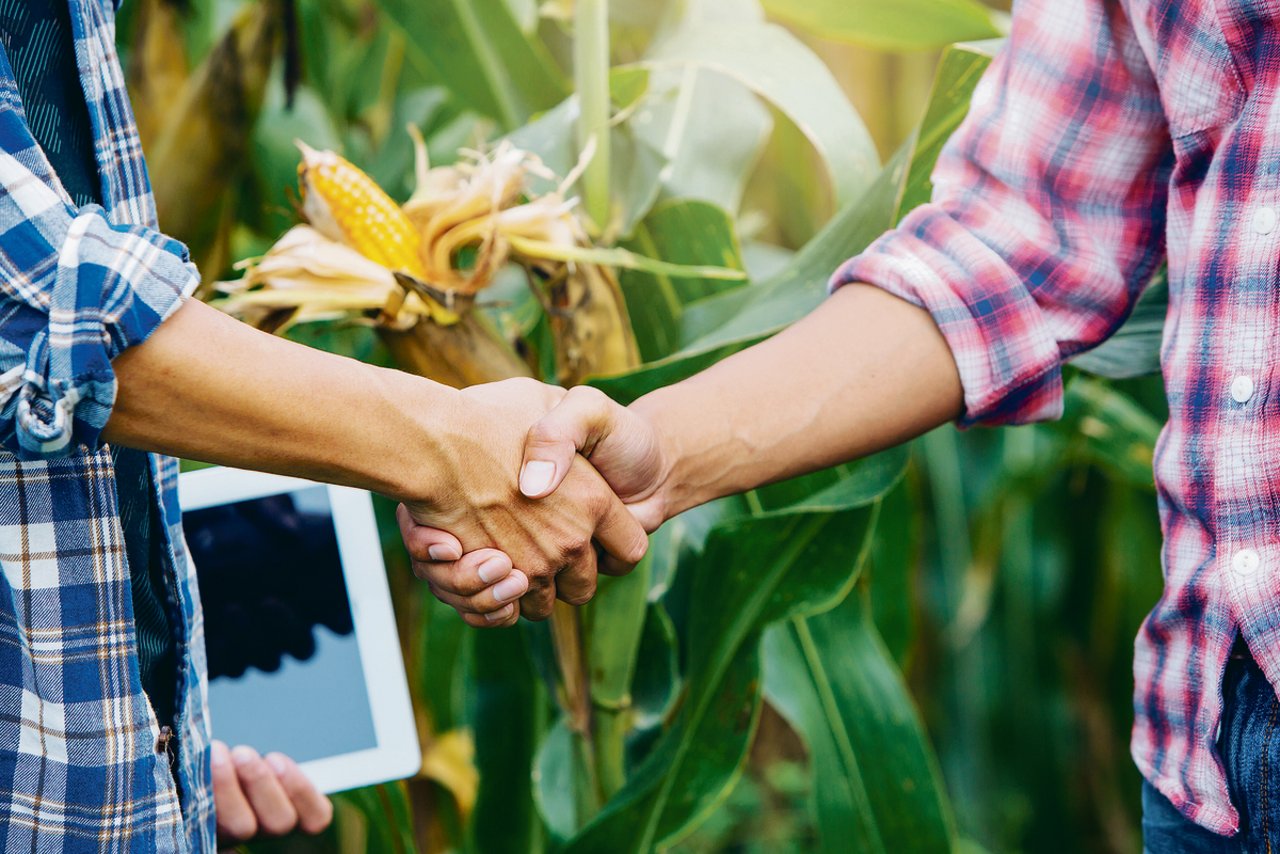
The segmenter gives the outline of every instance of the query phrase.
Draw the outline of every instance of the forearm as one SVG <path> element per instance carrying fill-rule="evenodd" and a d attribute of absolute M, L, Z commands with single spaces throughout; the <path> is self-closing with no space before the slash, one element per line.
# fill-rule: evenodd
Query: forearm
<path fill-rule="evenodd" d="M 160 326 L 145 343 L 129 349 L 113 362 L 118 382 L 117 400 L 103 434 L 108 442 L 209 462 L 297 476 L 365 488 L 403 499 L 422 499 L 448 487 L 440 479 L 449 470 L 450 440 L 462 427 L 458 392 L 423 379 L 315 350 L 260 332 L 192 299 Z"/>
<path fill-rule="evenodd" d="M 927 312 L 873 287 L 854 284 L 838 291 L 810 316 L 766 342 L 735 355 L 691 379 L 646 395 L 632 406 L 657 428 L 670 467 L 663 487 L 668 516 L 713 499 L 844 462 L 896 445 L 959 416 L 964 397 L 952 352 Z"/>

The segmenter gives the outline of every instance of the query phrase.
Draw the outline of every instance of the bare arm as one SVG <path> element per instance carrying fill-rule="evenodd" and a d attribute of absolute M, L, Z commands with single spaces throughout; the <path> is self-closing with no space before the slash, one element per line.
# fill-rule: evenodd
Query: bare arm
<path fill-rule="evenodd" d="M 120 389 L 103 436 L 123 445 L 217 463 L 301 476 L 374 490 L 404 502 L 414 521 L 449 529 L 467 551 L 501 547 L 519 570 L 520 608 L 508 608 L 497 625 L 512 622 L 520 616 L 546 617 L 557 594 L 570 601 L 582 602 L 594 592 L 596 566 L 592 538 L 624 562 L 636 562 L 647 547 L 643 531 L 588 463 L 573 464 L 566 494 L 550 504 L 530 501 L 518 492 L 515 476 L 529 425 L 557 400 L 559 393 L 531 381 L 506 385 L 502 395 L 471 395 L 413 376 L 324 353 L 262 333 L 191 300 L 140 343 L 113 361 Z M 488 584 L 462 587 L 466 596 L 479 594 Z M 487 606 L 508 604 L 485 599 Z M 477 624 L 495 624 L 476 616 Z"/>
<path fill-rule="evenodd" d="M 647 529 L 653 531 L 667 519 L 701 503 L 860 457 L 902 442 L 959 416 L 962 408 L 962 386 L 951 351 L 928 312 L 874 287 L 852 285 L 839 291 L 808 317 L 771 339 L 731 357 L 688 380 L 650 393 L 625 409 L 587 386 L 571 390 L 529 433 L 520 485 L 526 496 L 548 500 L 583 453 Z M 469 579 L 479 586 L 478 567 L 493 556 L 488 552 L 467 554 L 460 561 L 432 560 L 427 551 L 450 536 L 442 531 L 402 521 L 403 533 L 418 572 L 427 579 Z"/>
<path fill-rule="evenodd" d="M 962 408 L 962 388 L 953 355 L 928 312 L 876 288 L 856 285 L 841 289 L 806 318 L 766 342 L 748 349 L 683 382 L 654 391 L 624 409 L 593 388 L 575 389 L 528 434 L 521 486 L 527 496 L 551 496 L 579 452 L 586 456 L 650 531 L 670 517 L 707 501 L 834 465 L 895 445 L 959 416 Z"/>
<path fill-rule="evenodd" d="M 1122 9 L 1099 0 L 1076 3 L 1024 0 L 1013 14 L 1011 35 L 975 90 L 965 123 L 944 147 L 933 175 L 933 198 L 835 272 L 833 283 L 846 286 L 797 326 L 673 388 L 658 390 L 624 410 L 591 390 L 575 390 L 530 433 L 521 488 L 530 496 L 550 495 L 569 466 L 575 446 L 586 455 L 651 530 L 667 517 L 703 501 L 879 450 L 962 414 L 964 424 L 1014 424 L 1054 418 L 1062 411 L 1062 361 L 1102 342 L 1124 321 L 1164 254 L 1165 211 L 1175 158 L 1163 101 L 1144 46 Z"/>
<path fill-rule="evenodd" d="M 118 398 L 103 434 L 109 442 L 208 462 L 305 477 L 369 489 L 403 500 L 441 494 L 446 486 L 446 459 L 462 428 L 463 405 L 458 391 L 399 372 L 372 367 L 353 360 L 307 348 L 255 330 L 193 299 L 162 324 L 145 343 L 128 350 L 114 361 L 118 384 Z"/>
<path fill-rule="evenodd" d="M 640 398 L 631 409 L 654 425 L 665 462 L 661 483 L 656 485 L 665 519 L 706 501 L 857 458 L 900 443 L 959 416 L 963 391 L 951 351 L 928 312 L 873 287 L 852 285 L 837 292 L 811 315 L 768 341 L 733 356 L 695 377 Z"/>

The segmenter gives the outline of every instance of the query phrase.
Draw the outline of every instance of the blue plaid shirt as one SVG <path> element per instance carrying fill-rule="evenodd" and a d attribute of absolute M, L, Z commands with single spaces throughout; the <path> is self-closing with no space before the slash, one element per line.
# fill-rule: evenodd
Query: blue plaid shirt
<path fill-rule="evenodd" d="M 190 295 L 198 278 L 183 246 L 159 233 L 143 157 L 114 45 L 114 0 L 70 0 L 77 60 L 92 123 L 105 207 L 75 208 L 27 127 L 12 70 L 0 50 L 0 816 L 2 852 L 85 851 L 186 852 L 215 850 L 202 625 L 194 575 L 181 535 L 174 460 L 153 456 L 151 461 L 164 528 L 164 560 L 175 640 L 180 654 L 176 724 L 176 786 L 160 730 L 140 683 L 130 585 L 110 454 L 99 439 L 116 397 L 112 359 L 144 339 Z"/>

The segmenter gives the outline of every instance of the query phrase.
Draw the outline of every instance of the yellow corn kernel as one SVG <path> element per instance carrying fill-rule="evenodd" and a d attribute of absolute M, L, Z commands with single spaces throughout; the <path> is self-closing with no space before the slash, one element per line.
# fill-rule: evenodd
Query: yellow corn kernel
<path fill-rule="evenodd" d="M 425 274 L 419 253 L 420 236 L 399 206 L 365 173 L 345 159 L 332 151 L 317 151 L 298 141 L 303 157 L 298 169 L 303 198 L 303 212 L 312 226 L 331 239 L 347 244 L 371 260 L 393 271 L 403 272 L 421 280 Z"/>

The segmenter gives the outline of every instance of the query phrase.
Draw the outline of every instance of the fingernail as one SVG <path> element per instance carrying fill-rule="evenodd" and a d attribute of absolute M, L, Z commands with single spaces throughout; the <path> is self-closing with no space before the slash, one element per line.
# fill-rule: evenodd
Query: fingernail
<path fill-rule="evenodd" d="M 211 746 L 211 761 L 214 766 L 221 767 L 228 763 L 230 759 L 229 751 L 226 745 L 220 742 L 215 741 Z"/>
<path fill-rule="evenodd" d="M 499 602 L 508 602 L 521 596 L 527 591 L 527 583 L 522 574 L 513 573 L 492 588 L 494 598 Z"/>
<path fill-rule="evenodd" d="M 461 554 L 453 546 L 439 544 L 428 547 L 428 554 L 430 559 L 436 561 L 455 561 L 461 559 Z"/>
<path fill-rule="evenodd" d="M 528 461 L 523 467 L 520 478 L 520 489 L 523 494 L 530 497 L 542 494 L 549 488 L 555 473 L 555 465 L 551 461 Z"/>
<path fill-rule="evenodd" d="M 477 572 L 480 579 L 486 584 L 490 584 L 508 575 L 511 570 L 510 564 L 501 558 L 494 557 L 485 561 L 478 567 Z"/>
<path fill-rule="evenodd" d="M 510 603 L 498 611 L 492 612 L 484 615 L 486 620 L 491 623 L 496 623 L 506 620 L 512 612 L 514 605 Z"/>
<path fill-rule="evenodd" d="M 273 753 L 268 755 L 265 759 L 267 763 L 277 775 L 282 776 L 288 772 L 289 768 L 289 761 L 282 755 L 277 753 Z"/>
<path fill-rule="evenodd" d="M 231 751 L 231 758 L 237 766 L 244 766 L 254 761 L 259 758 L 257 752 L 250 747 L 244 746 L 238 746 Z"/>

